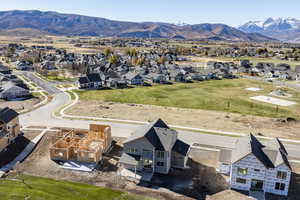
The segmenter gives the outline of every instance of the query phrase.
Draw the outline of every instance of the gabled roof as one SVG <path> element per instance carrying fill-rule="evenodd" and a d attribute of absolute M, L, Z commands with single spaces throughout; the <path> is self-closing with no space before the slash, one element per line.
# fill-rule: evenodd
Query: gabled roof
<path fill-rule="evenodd" d="M 250 136 L 247 136 L 239 139 L 236 144 L 236 149 L 233 151 L 232 156 L 232 163 L 234 163 L 238 161 L 248 155 L 252 153 L 266 168 L 273 168 L 277 167 L 282 164 L 286 164 L 289 168 L 291 168 L 287 158 L 287 152 L 285 148 L 279 139 L 275 139 L 271 141 L 265 146 L 260 143 L 257 139 L 257 138 L 250 134 Z"/>
<path fill-rule="evenodd" d="M 78 81 L 80 84 L 85 84 L 89 83 L 89 82 L 88 78 L 84 76 L 85 77 L 80 77 Z"/>
<path fill-rule="evenodd" d="M 0 63 L 0 71 L 11 71 L 9 68 Z"/>
<path fill-rule="evenodd" d="M 121 158 L 119 160 L 120 164 L 121 163 L 132 165 L 138 165 L 138 163 L 140 160 L 141 156 L 131 154 L 125 153 L 123 151 Z"/>
<path fill-rule="evenodd" d="M 291 167 L 287 157 L 288 155 L 288 154 L 284 146 L 281 141 L 277 138 L 274 139 L 268 142 L 267 146 L 264 150 L 264 151 L 268 156 L 275 167 L 276 167 L 282 164 L 286 164 L 291 170 Z"/>
<path fill-rule="evenodd" d="M 137 73 L 129 72 L 125 74 L 125 78 L 129 80 L 131 80 L 135 78 L 143 78 Z"/>
<path fill-rule="evenodd" d="M 177 139 L 172 149 L 172 151 L 176 152 L 184 156 L 187 156 L 188 153 L 190 148 L 190 145 L 189 145 L 178 139 Z"/>
<path fill-rule="evenodd" d="M 15 118 L 19 115 L 16 111 L 7 107 L 6 107 L 0 110 L 0 121 L 4 122 L 2 123 L 7 123 L 9 122 Z"/>
<path fill-rule="evenodd" d="M 167 151 L 171 150 L 172 146 L 171 145 L 177 138 L 177 132 L 174 130 L 169 128 L 163 120 L 159 119 L 142 127 L 136 130 L 131 137 L 126 140 L 125 143 L 126 143 L 145 137 L 153 146 L 156 150 Z"/>
<path fill-rule="evenodd" d="M 87 77 L 90 82 L 101 82 L 101 78 L 99 73 L 90 73 L 92 74 L 87 74 Z"/>

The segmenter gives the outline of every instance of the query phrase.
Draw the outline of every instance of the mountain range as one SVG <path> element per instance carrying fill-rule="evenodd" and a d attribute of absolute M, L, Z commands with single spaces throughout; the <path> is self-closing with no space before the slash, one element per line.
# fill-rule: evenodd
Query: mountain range
<path fill-rule="evenodd" d="M 143 22 L 139 23 L 133 22 L 116 21 L 103 18 L 85 16 L 73 14 L 64 14 L 56 12 L 44 12 L 36 10 L 20 11 L 22 10 L 17 10 L 13 11 L 4 11 L 0 12 L 0 34 L 5 35 L 47 34 L 56 35 L 83 36 L 121 37 L 158 38 L 171 38 L 184 39 L 207 40 L 249 41 L 259 42 L 270 41 L 277 41 L 271 37 L 265 36 L 260 33 L 247 32 L 247 33 L 236 28 L 223 24 L 215 24 L 177 25 L 168 23 L 150 22 Z"/>
<path fill-rule="evenodd" d="M 239 26 L 238 29 L 247 33 L 259 33 L 268 36 L 268 37 L 272 37 L 282 41 L 293 42 L 300 42 L 300 20 L 293 18 L 268 18 L 268 19 L 261 21 L 252 21 L 248 22 L 243 25 Z"/>

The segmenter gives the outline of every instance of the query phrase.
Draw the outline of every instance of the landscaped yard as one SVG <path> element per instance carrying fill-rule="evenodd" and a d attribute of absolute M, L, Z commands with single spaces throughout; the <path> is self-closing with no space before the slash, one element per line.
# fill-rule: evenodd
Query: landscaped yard
<path fill-rule="evenodd" d="M 46 178 L 27 176 L 10 176 L 11 180 L 0 180 L 0 199 L 7 200 L 22 200 L 26 199 L 34 200 L 38 199 L 39 200 L 151 200 L 148 198 L 131 194 L 125 193 L 107 188 L 103 188 L 85 184 L 63 181 L 58 181 Z"/>
<path fill-rule="evenodd" d="M 276 89 L 273 85 L 265 82 L 243 79 L 236 79 L 234 80 L 208 81 L 188 84 L 158 85 L 151 87 L 141 87 L 129 89 L 117 90 L 97 90 L 77 91 L 81 101 L 90 100 L 98 100 L 108 102 L 130 103 L 139 104 L 145 104 L 172 107 L 212 110 L 254 115 L 272 117 L 290 117 L 299 118 L 299 101 L 300 93 L 293 90 L 288 90 L 286 91 L 294 96 L 291 98 L 287 99 L 298 103 L 297 105 L 287 107 L 283 107 L 251 100 L 249 98 L 253 96 L 262 95 L 269 95 L 270 92 Z M 245 89 L 251 87 L 261 88 L 262 90 L 253 92 Z"/>

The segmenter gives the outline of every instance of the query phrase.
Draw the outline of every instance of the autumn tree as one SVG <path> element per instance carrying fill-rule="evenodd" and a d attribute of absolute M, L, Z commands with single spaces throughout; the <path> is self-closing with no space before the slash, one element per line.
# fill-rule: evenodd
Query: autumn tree
<path fill-rule="evenodd" d="M 113 64 L 117 64 L 119 61 L 119 59 L 117 55 L 111 55 L 109 58 L 109 63 Z"/>
<path fill-rule="evenodd" d="M 103 53 L 105 53 L 103 54 L 107 57 L 111 55 L 112 53 L 113 55 L 113 50 L 110 48 L 105 48 Z"/>
<path fill-rule="evenodd" d="M 157 62 L 160 64 L 165 64 L 166 60 L 167 61 L 165 56 L 161 56 L 158 60 Z"/>

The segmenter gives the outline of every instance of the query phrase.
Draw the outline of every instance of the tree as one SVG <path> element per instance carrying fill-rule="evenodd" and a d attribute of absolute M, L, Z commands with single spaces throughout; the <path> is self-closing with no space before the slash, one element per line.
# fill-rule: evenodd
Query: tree
<path fill-rule="evenodd" d="M 117 55 L 111 55 L 109 58 L 109 62 L 112 64 L 117 64 L 119 61 L 119 59 Z"/>
<path fill-rule="evenodd" d="M 138 65 L 143 65 L 145 61 L 145 56 L 141 56 L 141 58 L 140 56 L 136 63 Z"/>
<path fill-rule="evenodd" d="M 157 62 L 160 64 L 165 64 L 166 60 L 166 57 L 165 56 L 161 56 L 158 60 Z"/>
<path fill-rule="evenodd" d="M 113 50 L 110 48 L 105 48 L 104 51 L 104 55 L 107 57 L 111 55 L 112 53 L 113 55 Z"/>
<path fill-rule="evenodd" d="M 138 53 L 138 51 L 134 48 L 133 47 L 130 51 L 130 56 L 133 57 L 133 56 L 137 57 Z"/>
<path fill-rule="evenodd" d="M 268 53 L 268 50 L 265 48 L 258 48 L 256 51 L 256 53 L 260 55 Z"/>
<path fill-rule="evenodd" d="M 127 55 L 130 55 L 130 48 L 125 48 L 124 52 L 126 56 Z"/>

